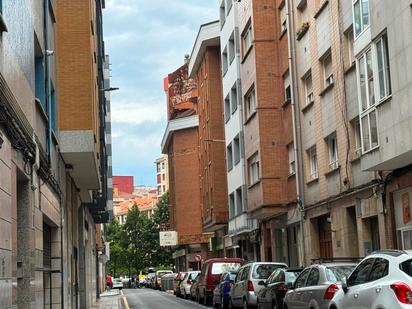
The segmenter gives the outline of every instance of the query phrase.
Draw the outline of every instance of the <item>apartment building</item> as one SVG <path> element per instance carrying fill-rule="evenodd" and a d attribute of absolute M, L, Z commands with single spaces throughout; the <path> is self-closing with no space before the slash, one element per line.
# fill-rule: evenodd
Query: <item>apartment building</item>
<path fill-rule="evenodd" d="M 236 256 L 241 257 L 247 260 L 255 261 L 259 260 L 260 252 L 258 237 L 258 221 L 254 219 L 248 214 L 247 195 L 247 186 L 245 166 L 244 150 L 243 109 L 241 91 L 240 64 L 240 39 L 238 9 L 238 2 L 223 0 L 220 3 L 220 32 L 222 88 L 222 98 L 224 109 L 224 122 L 227 170 L 228 206 L 229 212 L 228 231 L 225 240 L 226 255 L 232 257 Z"/>
<path fill-rule="evenodd" d="M 95 234 L 96 228 L 101 228 L 100 224 L 109 221 L 111 204 L 108 198 L 111 185 L 109 181 L 111 150 L 107 128 L 110 124 L 110 106 L 107 101 L 108 64 L 104 49 L 102 26 L 102 12 L 104 1 L 97 0 L 89 1 L 75 0 L 73 1 L 57 1 L 55 14 L 58 24 L 54 35 L 57 39 L 56 45 L 59 55 L 56 69 L 59 86 L 55 96 L 59 103 L 57 111 L 58 115 L 59 139 L 60 152 L 64 160 L 62 167 L 70 176 L 66 185 L 71 194 L 64 213 L 64 222 L 67 222 L 67 229 L 64 233 L 66 241 L 63 245 L 68 258 L 65 264 L 64 297 L 69 306 L 84 308 L 92 306 L 100 291 L 97 280 L 105 276 L 97 272 L 105 268 L 95 264 L 103 257 L 105 245 L 95 246 L 101 242 L 95 238 L 100 237 L 100 233 Z"/>
<path fill-rule="evenodd" d="M 252 218 L 258 219 L 260 223 L 260 260 L 266 261 L 277 260 L 289 260 L 290 265 L 299 265 L 300 255 L 298 245 L 301 233 L 299 221 L 300 217 L 298 212 L 294 210 L 297 204 L 296 178 L 292 166 L 288 166 L 288 150 L 294 149 L 294 138 L 292 122 L 292 108 L 290 102 L 291 87 L 285 89 L 285 83 L 288 79 L 288 47 L 285 27 L 281 8 L 284 2 L 269 0 L 260 1 L 249 0 L 240 2 L 238 6 L 240 43 L 240 67 L 241 89 L 240 94 L 243 106 L 244 144 L 244 155 L 246 176 L 248 212 Z M 285 253 L 279 253 L 285 241 L 291 244 Z"/>
<path fill-rule="evenodd" d="M 220 24 L 218 20 L 201 25 L 194 45 L 188 66 L 189 77 L 197 80 L 198 89 L 197 108 L 199 120 L 198 138 L 199 156 L 200 200 L 202 213 L 203 232 L 213 232 L 215 236 L 210 241 L 209 249 L 219 257 L 224 257 L 224 247 L 223 240 L 227 232 L 228 213 L 227 200 L 227 186 L 225 156 L 225 141 L 222 96 L 222 83 L 220 53 Z"/>
<path fill-rule="evenodd" d="M 0 34 L 1 38 L 0 55 L 0 212 L 1 225 L 0 248 L 1 270 L 0 283 L 1 289 L 0 308 L 80 307 L 81 298 L 90 299 L 89 305 L 93 304 L 99 291 L 97 285 L 96 260 L 99 256 L 95 246 L 102 250 L 101 225 L 94 225 L 103 222 L 107 207 L 105 199 L 102 212 L 94 216 L 80 207 L 82 196 L 92 196 L 89 190 L 98 190 L 105 186 L 105 174 L 101 173 L 95 187 L 86 185 L 87 175 L 76 174 L 77 167 L 63 157 L 62 150 L 79 146 L 76 139 L 70 140 L 64 138 L 61 110 L 63 100 L 60 96 L 61 80 L 57 70 L 65 53 L 59 53 L 59 35 L 58 16 L 62 17 L 59 0 L 32 3 L 0 2 Z M 84 255 L 81 250 L 86 238 L 88 249 Z M 90 272 L 79 273 L 87 265 Z M 106 158 L 104 154 L 97 148 L 100 158 Z M 86 282 L 94 283 L 85 290 Z M 97 173 L 93 168 L 88 171 L 93 175 Z M 99 119 L 99 114 L 97 109 L 95 117 Z M 90 19 L 86 25 L 90 29 Z"/>
<path fill-rule="evenodd" d="M 156 174 L 157 190 L 157 194 L 159 198 L 169 190 L 169 176 L 168 159 L 167 155 L 162 155 L 161 157 L 157 158 L 155 162 L 156 166 Z"/>
<path fill-rule="evenodd" d="M 195 258 L 199 253 L 203 259 L 208 259 L 208 247 L 209 239 L 215 235 L 208 233 L 203 233 L 202 213 L 200 197 L 200 192 L 198 135 L 199 119 L 196 107 L 198 92 L 196 80 L 188 78 L 188 60 L 184 65 L 166 77 L 164 81 L 164 88 L 167 98 L 167 105 L 168 123 L 161 143 L 162 153 L 168 155 L 169 177 L 169 194 L 170 230 L 177 232 L 177 250 L 173 255 L 177 271 L 184 271 L 189 268 L 198 269 L 198 263 Z"/>

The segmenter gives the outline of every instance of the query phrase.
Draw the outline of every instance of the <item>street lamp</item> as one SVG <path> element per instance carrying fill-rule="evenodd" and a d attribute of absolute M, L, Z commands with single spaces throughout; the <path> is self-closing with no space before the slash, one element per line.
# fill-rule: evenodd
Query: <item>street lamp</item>
<path fill-rule="evenodd" d="M 99 90 L 105 92 L 107 91 L 110 92 L 110 91 L 114 91 L 119 90 L 119 87 L 111 87 L 109 88 L 104 88 Z"/>

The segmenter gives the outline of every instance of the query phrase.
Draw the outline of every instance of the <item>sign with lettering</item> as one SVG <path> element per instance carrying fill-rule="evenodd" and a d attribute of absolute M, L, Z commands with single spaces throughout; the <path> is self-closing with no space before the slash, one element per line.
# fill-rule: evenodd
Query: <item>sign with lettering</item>
<path fill-rule="evenodd" d="M 173 246 L 177 245 L 178 241 L 177 243 L 178 238 L 177 233 L 176 231 L 161 231 L 160 233 L 159 231 L 160 245 L 161 246 Z"/>

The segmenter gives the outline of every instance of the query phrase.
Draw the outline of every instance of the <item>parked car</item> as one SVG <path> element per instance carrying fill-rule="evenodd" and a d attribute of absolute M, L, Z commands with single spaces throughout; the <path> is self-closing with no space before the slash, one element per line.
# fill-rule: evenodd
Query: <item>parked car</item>
<path fill-rule="evenodd" d="M 187 273 L 188 272 L 178 272 L 175 278 L 174 277 L 173 286 L 174 294 L 178 297 L 182 297 L 181 290 L 180 288 L 183 278 Z"/>
<path fill-rule="evenodd" d="M 275 309 L 283 308 L 283 301 L 286 293 L 288 289 L 292 288 L 295 280 L 302 270 L 301 268 L 297 269 L 287 269 L 279 268 L 273 272 L 266 281 L 259 281 L 258 284 L 262 286 L 262 287 L 257 294 L 257 301 L 258 309 Z"/>
<path fill-rule="evenodd" d="M 287 265 L 284 263 L 270 262 L 255 262 L 244 265 L 240 268 L 238 273 L 235 279 L 233 286 L 231 290 L 231 296 L 230 300 L 232 307 L 238 307 L 249 308 L 250 306 L 257 307 L 257 300 L 256 296 L 262 286 L 257 284 L 259 281 L 266 280 L 276 269 L 281 268 L 287 268 Z"/>
<path fill-rule="evenodd" d="M 220 279 L 221 274 L 225 272 L 238 270 L 242 265 L 244 263 L 243 259 L 237 258 L 214 258 L 205 261 L 202 267 L 201 274 L 199 275 L 198 284 L 196 292 L 196 298 L 199 303 L 208 304 L 212 302 L 213 296 L 213 292 Z"/>
<path fill-rule="evenodd" d="M 154 289 L 156 289 L 160 290 L 161 288 L 161 277 L 167 274 L 171 274 L 174 273 L 170 270 L 157 270 L 154 279 Z"/>
<path fill-rule="evenodd" d="M 160 290 L 163 291 L 173 291 L 174 287 L 174 280 L 177 275 L 178 274 L 172 273 L 170 274 L 164 274 L 161 278 Z"/>
<path fill-rule="evenodd" d="M 221 275 L 221 277 L 220 282 L 219 282 L 214 290 L 213 295 L 213 307 L 217 308 L 221 307 L 224 308 L 228 308 L 229 306 L 230 294 L 231 288 L 232 286 L 237 273 L 237 271 L 232 271 L 230 272 L 226 272 Z"/>
<path fill-rule="evenodd" d="M 195 279 L 192 279 L 192 283 L 190 289 L 190 298 L 193 300 L 195 300 L 197 296 L 197 292 L 198 288 L 200 272 L 193 278 Z"/>
<path fill-rule="evenodd" d="M 113 282 L 112 288 L 115 289 L 120 289 L 120 291 L 123 287 L 123 284 L 121 279 L 119 278 L 115 278 L 114 277 Z"/>
<path fill-rule="evenodd" d="M 154 280 L 156 273 L 148 273 L 147 277 L 146 278 L 146 287 L 149 288 L 154 288 Z"/>
<path fill-rule="evenodd" d="M 190 291 L 193 281 L 200 272 L 201 271 L 188 271 L 182 279 L 182 281 L 180 285 L 180 295 L 185 298 L 190 298 Z"/>
<path fill-rule="evenodd" d="M 314 264 L 304 269 L 296 279 L 292 289 L 287 292 L 284 299 L 284 308 L 291 308 L 311 309 L 315 308 L 320 309 L 327 309 L 331 300 L 336 292 L 340 289 L 342 279 L 346 276 L 348 276 L 355 267 L 357 263 L 349 262 L 328 262 L 320 264 Z"/>
<path fill-rule="evenodd" d="M 342 289 L 337 292 L 329 305 L 329 309 L 339 309 L 343 308 L 348 309 L 355 308 L 362 309 L 366 308 L 371 309 L 375 309 L 388 308 L 392 309 L 405 308 L 412 308 L 412 251 L 392 250 L 380 250 L 374 252 L 362 260 L 348 277 L 343 280 L 342 285 Z"/>

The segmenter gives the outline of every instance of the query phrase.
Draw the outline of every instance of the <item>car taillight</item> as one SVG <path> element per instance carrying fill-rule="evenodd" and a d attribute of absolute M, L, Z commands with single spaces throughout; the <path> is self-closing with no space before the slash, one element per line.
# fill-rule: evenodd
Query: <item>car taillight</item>
<path fill-rule="evenodd" d="M 254 292 L 254 287 L 252 281 L 249 280 L 248 283 L 248 292 Z"/>
<path fill-rule="evenodd" d="M 286 284 L 281 284 L 278 286 L 278 290 L 281 291 L 287 291 L 288 290 L 286 286 L 284 285 Z"/>
<path fill-rule="evenodd" d="M 412 304 L 412 291 L 410 287 L 405 283 L 401 282 L 396 282 L 398 283 L 391 284 L 390 286 L 394 292 L 397 298 L 401 303 L 408 304 Z"/>
<path fill-rule="evenodd" d="M 188 279 L 187 281 L 187 285 L 188 283 L 189 285 L 193 283 L 192 282 L 191 279 Z"/>
<path fill-rule="evenodd" d="M 339 288 L 336 284 L 331 284 L 327 289 L 324 295 L 324 299 L 331 300 L 334 296 L 336 292 Z"/>

